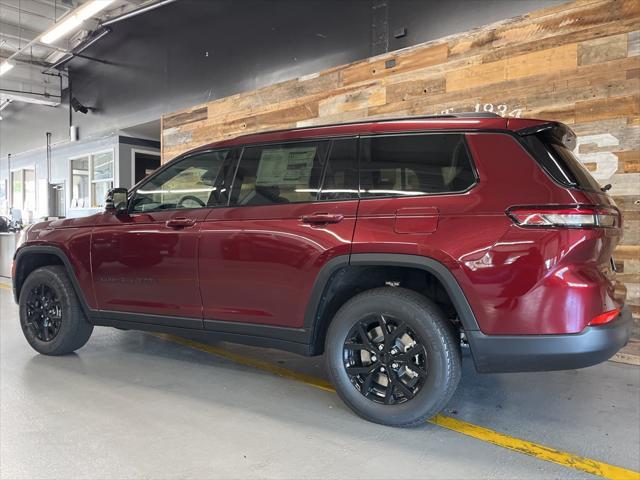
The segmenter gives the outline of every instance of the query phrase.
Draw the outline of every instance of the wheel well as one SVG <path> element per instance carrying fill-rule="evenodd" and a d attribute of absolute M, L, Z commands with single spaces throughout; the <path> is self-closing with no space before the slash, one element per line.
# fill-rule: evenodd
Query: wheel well
<path fill-rule="evenodd" d="M 43 266 L 56 265 L 64 265 L 62 260 L 57 255 L 48 253 L 33 253 L 29 254 L 26 254 L 21 257 L 16 267 L 15 278 L 16 296 L 19 298 L 21 287 L 28 276 L 35 270 Z"/>
<path fill-rule="evenodd" d="M 341 306 L 352 297 L 364 291 L 383 286 L 402 287 L 418 292 L 436 303 L 457 330 L 462 329 L 459 315 L 449 294 L 440 280 L 430 272 L 419 268 L 387 266 L 350 266 L 342 268 L 333 274 L 328 282 L 319 304 L 314 324 L 314 331 L 310 345 L 311 355 L 319 355 L 323 353 L 327 331 L 332 319 Z"/>

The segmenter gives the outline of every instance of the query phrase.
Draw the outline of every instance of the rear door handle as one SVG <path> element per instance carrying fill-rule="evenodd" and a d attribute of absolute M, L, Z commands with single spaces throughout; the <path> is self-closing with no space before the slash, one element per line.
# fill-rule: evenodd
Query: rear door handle
<path fill-rule="evenodd" d="M 195 220 L 186 218 L 176 218 L 165 221 L 165 225 L 169 228 L 178 229 L 194 226 L 195 224 Z"/>
<path fill-rule="evenodd" d="M 302 216 L 302 222 L 312 224 L 321 224 L 338 223 L 344 219 L 344 215 L 340 214 L 318 213 L 311 214 Z"/>

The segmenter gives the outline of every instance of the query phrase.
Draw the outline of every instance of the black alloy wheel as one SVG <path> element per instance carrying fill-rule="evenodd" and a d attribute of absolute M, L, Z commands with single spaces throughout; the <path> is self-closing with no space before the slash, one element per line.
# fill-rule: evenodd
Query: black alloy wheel
<path fill-rule="evenodd" d="M 26 302 L 26 325 L 41 342 L 50 342 L 58 335 L 62 322 L 62 307 L 61 302 L 56 293 L 51 287 L 45 284 L 38 284 L 30 289 Z"/>
<path fill-rule="evenodd" d="M 428 373 L 427 351 L 418 335 L 405 323 L 387 314 L 376 314 L 360 319 L 348 333 L 343 350 L 345 368 L 350 380 L 357 390 L 367 398 L 377 403 L 388 405 L 400 404 L 412 399 L 422 388 Z"/>
<path fill-rule="evenodd" d="M 336 313 L 328 328 L 325 343 L 325 359 L 329 376 L 340 398 L 361 417 L 380 424 L 404 427 L 419 425 L 440 411 L 452 397 L 461 376 L 461 358 L 459 333 L 456 327 L 433 301 L 420 293 L 400 287 L 379 287 L 359 293 L 344 303 Z"/>
<path fill-rule="evenodd" d="M 63 355 L 68 354 L 82 347 L 89 339 L 93 330 L 93 325 L 88 321 L 72 283 L 63 265 L 50 265 L 38 268 L 29 274 L 21 286 L 19 296 L 19 312 L 21 329 L 28 343 L 38 352 L 45 355 Z"/>

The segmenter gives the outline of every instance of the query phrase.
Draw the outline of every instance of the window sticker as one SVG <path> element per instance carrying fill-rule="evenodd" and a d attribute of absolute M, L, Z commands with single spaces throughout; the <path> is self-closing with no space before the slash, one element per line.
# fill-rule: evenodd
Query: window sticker
<path fill-rule="evenodd" d="M 268 186 L 281 185 L 308 185 L 310 179 L 317 148 L 313 147 L 283 148 L 263 150 L 261 156 L 256 181 L 256 185 Z"/>

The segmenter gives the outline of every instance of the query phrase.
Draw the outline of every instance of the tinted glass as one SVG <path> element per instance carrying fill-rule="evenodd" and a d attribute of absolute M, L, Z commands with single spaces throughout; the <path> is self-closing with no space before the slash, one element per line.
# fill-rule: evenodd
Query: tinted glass
<path fill-rule="evenodd" d="M 131 208 L 132 212 L 137 212 L 210 207 L 226 205 L 228 199 L 223 176 L 230 170 L 231 157 L 228 150 L 220 150 L 193 155 L 175 163 L 166 169 L 153 176 L 135 192 Z"/>
<path fill-rule="evenodd" d="M 358 198 L 357 153 L 358 144 L 355 138 L 348 139 L 336 139 L 332 145 L 327 162 L 322 189 L 319 196 L 319 200 L 338 200 Z"/>
<path fill-rule="evenodd" d="M 315 201 L 317 196 L 328 146 L 328 141 L 323 141 L 248 147 L 244 149 L 234 181 L 231 201 L 231 205 L 263 205 L 293 203 Z"/>
<path fill-rule="evenodd" d="M 573 152 L 556 140 L 552 135 L 542 133 L 522 137 L 523 141 L 531 154 L 542 167 L 559 183 L 565 186 L 571 187 L 575 187 L 591 191 L 598 191 L 600 187 L 599 183 L 595 180 L 578 159 L 574 156 Z"/>
<path fill-rule="evenodd" d="M 475 183 L 475 175 L 465 143 L 463 134 L 423 134 L 419 135 L 402 135 L 371 137 L 363 140 L 360 168 L 360 180 L 361 196 L 366 197 L 375 196 L 418 195 L 457 192 L 465 190 Z"/>

